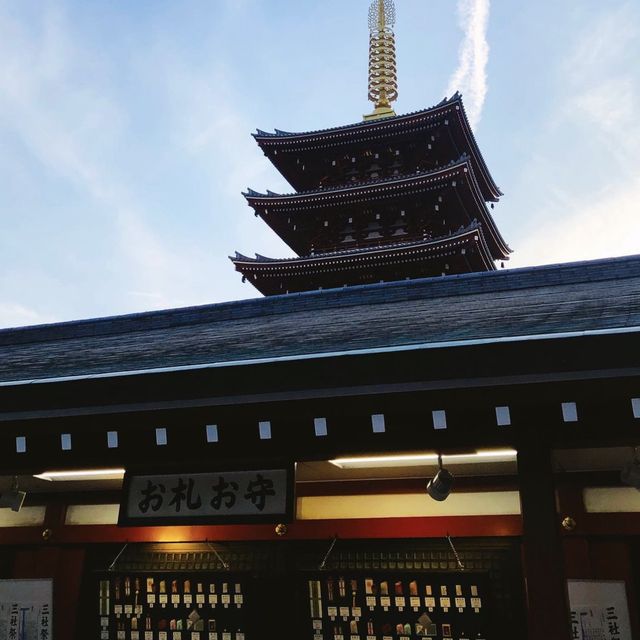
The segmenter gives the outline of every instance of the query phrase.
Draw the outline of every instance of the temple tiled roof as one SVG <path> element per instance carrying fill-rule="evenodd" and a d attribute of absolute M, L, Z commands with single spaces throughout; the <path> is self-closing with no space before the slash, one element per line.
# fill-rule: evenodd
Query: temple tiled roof
<path fill-rule="evenodd" d="M 297 258 L 273 259 L 256 254 L 255 260 L 237 253 L 232 260 L 237 270 L 265 295 L 339 286 L 352 286 L 369 282 L 393 281 L 410 278 L 418 278 L 445 273 L 451 268 L 454 273 L 495 270 L 495 263 L 480 224 L 474 223 L 452 234 L 433 239 L 388 243 L 350 250 L 318 253 Z"/>
<path fill-rule="evenodd" d="M 587 332 L 640 332 L 640 255 L 620 258 L 416 280 L 301 293 L 203 306 L 0 331 L 0 384 L 26 384 L 31 381 L 155 371 L 170 368 L 204 368 L 256 363 L 276 359 L 308 358 L 337 353 L 354 354 L 369 350 L 448 346 L 477 341 L 525 340 L 533 336 L 579 336 Z"/>
<path fill-rule="evenodd" d="M 456 114 L 456 119 L 466 140 L 468 149 L 485 186 L 487 199 L 497 201 L 503 194 L 490 174 L 467 118 L 461 95 L 457 92 L 450 98 L 446 98 L 431 108 L 410 113 L 372 121 L 354 123 L 349 125 L 300 133 L 286 132 L 276 129 L 274 133 L 258 130 L 254 137 L 263 150 L 274 149 L 274 153 L 268 154 L 275 166 L 291 181 L 291 176 L 287 177 L 288 171 L 283 169 L 281 154 L 274 154 L 278 149 L 283 152 L 313 148 L 314 149 L 337 145 L 352 144 L 354 140 L 387 138 L 407 127 L 434 119 L 451 112 Z"/>
<path fill-rule="evenodd" d="M 235 257 L 230 256 L 231 262 L 237 263 L 277 265 L 275 264 L 306 264 L 328 260 L 348 260 L 351 256 L 356 257 L 371 254 L 388 254 L 416 249 L 427 249 L 431 247 L 438 247 L 449 244 L 476 232 L 482 234 L 481 225 L 475 222 L 451 235 L 432 239 L 425 239 L 408 242 L 388 242 L 379 246 L 372 246 L 341 250 L 316 252 L 310 255 L 299 257 L 277 258 L 266 257 L 259 254 L 252 258 L 236 252 Z M 490 257 L 488 249 L 486 254 Z"/>
<path fill-rule="evenodd" d="M 355 123 L 305 132 L 291 132 L 275 129 L 274 132 L 269 132 L 258 129 L 255 134 L 251 134 L 257 139 L 264 138 L 293 138 L 312 137 L 363 128 L 380 128 L 380 124 L 405 120 L 418 116 L 428 115 L 449 105 L 451 105 L 461 100 L 461 94 L 457 92 L 449 98 L 445 98 L 436 105 L 428 108 L 388 118 L 370 121 L 360 121 Z"/>
<path fill-rule="evenodd" d="M 382 178 L 353 182 L 310 190 L 294 192 L 285 194 L 278 193 L 267 190 L 265 194 L 249 188 L 243 195 L 251 202 L 262 200 L 282 200 L 319 199 L 341 193 L 341 197 L 346 193 L 361 191 L 367 192 L 378 187 L 386 186 L 408 182 L 413 182 L 427 178 L 437 178 L 444 179 L 456 170 L 462 169 L 473 172 L 469 157 L 465 154 L 458 159 L 449 163 L 445 166 L 429 171 L 420 171 L 409 174 L 404 174 Z"/>
<path fill-rule="evenodd" d="M 436 170 L 359 183 L 307 192 L 282 195 L 269 192 L 265 195 L 251 190 L 244 194 L 248 202 L 260 216 L 266 219 L 265 210 L 269 209 L 269 217 L 279 212 L 314 213 L 321 207 L 333 207 L 339 209 L 352 202 L 362 202 L 378 201 L 403 195 L 406 191 L 431 189 L 458 176 L 463 176 L 470 191 L 474 209 L 467 214 L 480 220 L 486 233 L 494 259 L 507 259 L 511 250 L 498 229 L 483 199 L 472 165 L 466 155 L 456 161 Z M 301 229 L 295 230 L 280 227 L 278 234 L 296 250 L 300 244 L 295 238 L 303 233 Z M 276 228 L 269 219 L 269 224 Z"/>

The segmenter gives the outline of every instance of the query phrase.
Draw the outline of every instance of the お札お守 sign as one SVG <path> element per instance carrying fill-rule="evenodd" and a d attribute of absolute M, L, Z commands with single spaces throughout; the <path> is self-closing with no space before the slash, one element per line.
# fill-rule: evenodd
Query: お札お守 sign
<path fill-rule="evenodd" d="M 293 468 L 280 468 L 172 474 L 126 474 L 120 511 L 119 525 L 204 524 L 263 522 L 289 522 L 293 516 Z"/>

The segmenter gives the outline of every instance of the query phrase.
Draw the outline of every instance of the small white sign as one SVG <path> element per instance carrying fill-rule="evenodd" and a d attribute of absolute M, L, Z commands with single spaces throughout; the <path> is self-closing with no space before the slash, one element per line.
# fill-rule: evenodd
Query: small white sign
<path fill-rule="evenodd" d="M 627 597 L 625 581 L 568 580 L 568 587 L 571 615 L 572 637 L 578 640 L 590 640 L 594 638 L 605 640 L 632 640 Z"/>

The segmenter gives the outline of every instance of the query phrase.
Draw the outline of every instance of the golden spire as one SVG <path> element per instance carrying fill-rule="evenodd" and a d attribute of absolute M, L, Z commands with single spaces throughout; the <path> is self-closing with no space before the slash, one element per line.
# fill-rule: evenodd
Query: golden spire
<path fill-rule="evenodd" d="M 369 25 L 370 35 L 369 58 L 369 74 L 368 97 L 376 105 L 373 113 L 364 116 L 364 120 L 369 120 L 396 115 L 390 104 L 398 98 L 396 67 L 395 37 L 393 30 L 395 23 L 395 8 L 393 0 L 372 0 L 369 10 Z"/>

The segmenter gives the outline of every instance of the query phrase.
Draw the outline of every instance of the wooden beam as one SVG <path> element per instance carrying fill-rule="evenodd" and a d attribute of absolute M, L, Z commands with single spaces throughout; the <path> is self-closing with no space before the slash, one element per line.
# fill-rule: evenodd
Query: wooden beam
<path fill-rule="evenodd" d="M 283 537 L 277 536 L 274 525 L 248 525 L 148 527 L 118 527 L 114 525 L 92 525 L 64 526 L 52 533 L 56 545 L 129 542 L 136 543 L 163 542 L 236 541 L 305 540 L 330 538 L 336 535 L 343 539 L 391 539 L 414 538 L 440 538 L 449 534 L 456 538 L 475 537 L 518 537 L 522 532 L 520 515 L 502 516 L 472 516 L 327 520 L 315 520 L 297 521 L 287 525 L 287 534 Z M 42 543 L 42 529 L 37 527 L 0 529 L 0 544 L 13 545 Z"/>
<path fill-rule="evenodd" d="M 523 553 L 528 619 L 528 640 L 569 640 L 571 636 L 563 557 L 556 507 L 556 500 L 550 448 L 533 439 L 528 439 L 519 446 L 518 457 L 523 528 Z"/>

